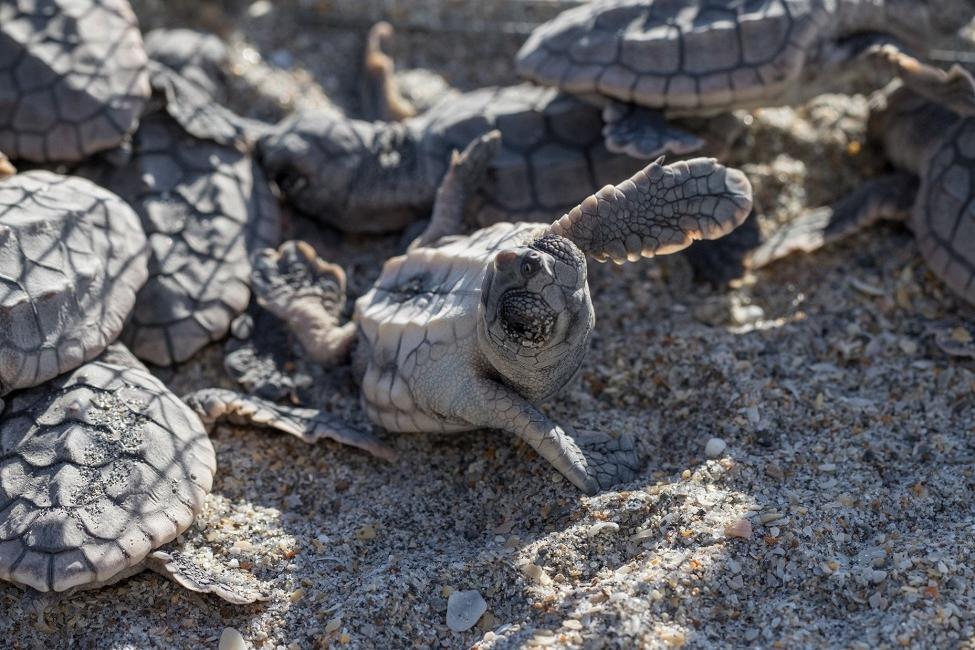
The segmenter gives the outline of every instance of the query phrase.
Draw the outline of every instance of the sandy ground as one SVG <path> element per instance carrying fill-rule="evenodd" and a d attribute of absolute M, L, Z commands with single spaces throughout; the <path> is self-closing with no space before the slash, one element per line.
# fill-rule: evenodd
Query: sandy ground
<path fill-rule="evenodd" d="M 183 551 L 202 560 L 250 569 L 266 586 L 270 599 L 254 606 L 232 606 L 147 573 L 49 606 L 39 626 L 35 600 L 11 585 L 0 585 L 0 635 L 7 647 L 216 648 L 223 629 L 233 626 L 254 648 L 357 647 L 852 647 L 975 647 L 975 362 L 946 356 L 932 340 L 937 329 L 974 326 L 975 310 L 956 299 L 927 272 L 909 232 L 895 224 L 871 230 L 826 250 L 784 261 L 726 291 L 693 284 L 685 258 L 590 268 L 597 324 L 593 346 L 580 377 L 545 409 L 577 427 L 632 433 L 638 439 L 643 469 L 636 480 L 593 498 L 582 496 L 525 446 L 497 431 L 435 436 L 385 434 L 400 460 L 389 464 L 328 442 L 314 447 L 264 431 L 220 428 L 213 437 L 220 469 L 205 511 L 181 540 Z M 832 97 L 800 110 L 760 111 L 732 157 L 752 177 L 764 228 L 835 198 L 880 167 L 877 155 L 862 145 L 865 100 Z M 303 85 L 301 95 L 354 110 L 355 62 L 362 30 L 320 26 L 277 9 L 229 34 L 242 51 L 252 47 L 271 67 L 285 96 L 296 78 Z M 397 43 L 405 65 L 433 66 L 462 87 L 510 79 L 508 35 L 477 44 L 493 55 L 479 66 L 443 60 L 444 46 L 415 31 Z M 292 217 L 290 228 L 349 270 L 352 294 L 363 292 L 398 245 L 396 236 L 346 241 Z M 365 425 L 348 369 L 301 368 L 314 380 L 308 392 L 318 404 Z M 158 371 L 177 393 L 214 384 L 231 385 L 222 368 L 223 347 L 217 343 L 179 369 Z M 477 589 L 488 609 L 472 629 L 457 634 L 445 625 L 449 595 Z M 161 2 L 137 4 L 147 26 L 189 20 L 177 9 L 160 14 Z M 728 444 L 714 459 L 705 458 L 705 446 L 713 436 Z M 286 110 L 293 97 L 253 112 Z"/>

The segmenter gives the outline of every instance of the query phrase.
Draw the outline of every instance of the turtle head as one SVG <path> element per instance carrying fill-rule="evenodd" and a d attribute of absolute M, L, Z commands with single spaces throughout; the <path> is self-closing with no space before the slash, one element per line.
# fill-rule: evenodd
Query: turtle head
<path fill-rule="evenodd" d="M 371 124 L 349 119 L 336 110 L 298 112 L 282 121 L 258 141 L 257 156 L 262 167 L 279 186 L 290 202 L 302 212 L 327 217 L 328 213 L 341 214 L 346 208 L 351 190 L 356 184 L 356 174 L 368 152 L 364 142 L 371 138 Z"/>
<path fill-rule="evenodd" d="M 550 372 L 556 365 L 578 363 L 584 354 L 595 319 L 587 282 L 587 269 L 584 254 L 568 239 L 548 233 L 523 246 L 501 250 L 488 265 L 481 294 L 481 318 L 478 323 L 481 349 L 500 373 L 516 383 L 520 372 Z"/>

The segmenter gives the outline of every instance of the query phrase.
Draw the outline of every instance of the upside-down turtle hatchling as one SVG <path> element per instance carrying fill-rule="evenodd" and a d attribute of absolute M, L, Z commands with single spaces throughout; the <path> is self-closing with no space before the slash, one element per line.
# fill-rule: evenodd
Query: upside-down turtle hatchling
<path fill-rule="evenodd" d="M 5 411 L 0 408 L 0 578 L 44 592 L 66 592 L 108 585 L 149 567 L 191 590 L 214 593 L 233 603 L 249 603 L 262 597 L 253 577 L 230 570 L 200 566 L 170 546 L 156 551 L 189 527 L 211 489 L 216 460 L 207 433 L 198 417 L 130 354 L 125 348 L 115 343 L 98 358 L 43 384 L 13 394 Z"/>
<path fill-rule="evenodd" d="M 0 149 L 13 159 L 37 162 L 78 161 L 96 152 L 119 147 L 135 129 L 143 106 L 149 95 L 146 55 L 135 16 L 126 0 L 37 0 L 32 2 L 0 1 Z"/>
<path fill-rule="evenodd" d="M 353 347 L 353 371 L 359 382 L 364 410 L 372 422 L 393 432 L 453 432 L 484 428 L 500 428 L 523 439 L 575 485 L 590 494 L 631 477 L 637 466 L 631 439 L 576 432 L 547 418 L 536 405 L 558 392 L 579 370 L 587 349 L 595 318 L 588 288 L 585 254 L 620 262 L 679 251 L 694 240 L 722 237 L 744 220 L 751 207 L 751 187 L 742 173 L 701 158 L 665 166 L 655 162 L 615 187 L 608 185 L 550 225 L 502 222 L 467 236 L 444 237 L 432 242 L 425 237 L 405 255 L 388 260 L 372 289 L 357 300 L 352 321 L 340 326 L 338 312 L 345 299 L 343 269 L 319 260 L 307 244 L 288 242 L 278 252 L 267 250 L 255 260 L 252 286 L 260 304 L 287 322 L 309 356 L 326 363 L 336 361 Z M 498 145 L 496 132 L 473 142 L 463 156 L 456 157 L 438 193 L 433 224 L 459 223 L 465 203 Z M 253 399 L 203 391 L 192 402 L 205 418 L 229 411 L 253 409 Z"/>
<path fill-rule="evenodd" d="M 136 214 L 119 197 L 87 180 L 43 171 L 29 171 L 0 180 L 0 398 L 13 390 L 34 386 L 73 369 L 96 356 L 119 335 L 147 274 L 148 245 Z"/>
<path fill-rule="evenodd" d="M 233 146 L 205 138 L 205 129 L 192 136 L 170 112 L 171 103 L 178 100 L 158 88 L 161 78 L 167 85 L 179 69 L 181 87 L 188 86 L 202 97 L 219 90 L 219 70 L 226 53 L 220 40 L 186 30 L 154 31 L 146 39 L 155 92 L 132 140 L 132 153 L 125 165 L 117 166 L 108 161 L 87 164 L 78 171 L 118 194 L 135 208 L 150 242 L 149 279 L 137 296 L 135 308 L 120 338 L 141 359 L 163 366 L 185 361 L 205 345 L 225 335 L 232 319 L 245 309 L 249 300 L 250 253 L 279 242 L 280 208 L 263 173 L 251 157 Z M 207 122 L 192 118 L 198 127 Z M 214 105 L 212 97 L 204 102 Z"/>
<path fill-rule="evenodd" d="M 881 142 L 889 159 L 902 170 L 870 180 L 852 194 L 832 206 L 812 211 L 785 226 L 774 234 L 751 255 L 749 265 L 758 268 L 796 251 L 812 251 L 828 243 L 850 235 L 881 220 L 904 220 L 915 236 L 921 252 L 931 271 L 958 295 L 975 305 L 975 117 L 962 118 L 943 106 L 931 102 L 902 86 L 877 102 L 877 109 L 869 116 L 868 133 L 872 139 Z"/>
<path fill-rule="evenodd" d="M 529 80 L 587 97 L 605 106 L 607 122 L 622 119 L 637 131 L 644 116 L 631 114 L 620 104 L 662 111 L 668 116 L 713 114 L 733 109 L 798 104 L 822 93 L 881 88 L 895 76 L 922 94 L 963 114 L 975 114 L 975 84 L 968 72 L 956 65 L 946 72 L 917 60 L 940 41 L 955 34 L 975 17 L 975 4 L 970 0 L 605 0 L 573 8 L 535 29 L 517 55 L 518 72 Z"/>

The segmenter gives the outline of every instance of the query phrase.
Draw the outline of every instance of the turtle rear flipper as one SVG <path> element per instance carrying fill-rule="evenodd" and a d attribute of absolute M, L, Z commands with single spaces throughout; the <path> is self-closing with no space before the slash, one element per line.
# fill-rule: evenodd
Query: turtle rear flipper
<path fill-rule="evenodd" d="M 375 456 L 388 460 L 395 459 L 395 452 L 371 433 L 352 427 L 339 418 L 317 409 L 293 407 L 276 404 L 260 398 L 246 395 L 227 389 L 211 388 L 198 390 L 183 397 L 183 401 L 194 410 L 209 430 L 218 422 L 227 421 L 234 424 L 267 427 L 292 435 L 309 444 L 313 444 L 325 438 L 366 451 Z"/>
<path fill-rule="evenodd" d="M 0 152 L 0 180 L 8 178 L 16 173 L 17 171 L 6 155 Z"/>
<path fill-rule="evenodd" d="M 336 363 L 347 356 L 355 339 L 355 327 L 352 323 L 338 324 L 345 301 L 346 277 L 341 267 L 321 260 L 309 244 L 299 241 L 289 241 L 282 244 L 278 250 L 266 249 L 255 254 L 252 260 L 251 288 L 259 304 L 279 318 L 285 321 L 306 352 L 316 361 L 322 363 Z"/>
<path fill-rule="evenodd" d="M 848 237 L 883 220 L 904 221 L 910 213 L 917 193 L 917 180 L 913 175 L 897 173 L 868 181 L 856 191 L 833 205 L 810 211 L 773 233 L 751 256 L 748 267 L 756 269 L 796 252 L 812 252 L 831 243 Z"/>
<path fill-rule="evenodd" d="M 262 592 L 254 576 L 242 570 L 232 570 L 221 567 L 216 570 L 212 567 L 192 562 L 183 554 L 176 552 L 155 551 L 149 554 L 144 561 L 145 567 L 163 576 L 192 591 L 203 593 L 211 593 L 230 603 L 239 604 L 247 604 L 267 600 L 267 595 Z"/>
<path fill-rule="evenodd" d="M 449 167 L 438 190 L 431 219 L 424 231 L 410 244 L 409 249 L 428 245 L 442 237 L 461 233 L 463 223 L 464 209 L 469 199 L 484 181 L 488 167 L 501 148 L 501 133 L 496 129 L 475 139 L 460 154 L 454 149 Z"/>
<path fill-rule="evenodd" d="M 671 125 L 660 111 L 639 107 L 635 105 L 611 101 L 603 110 L 603 134 L 606 146 L 609 151 L 642 159 L 654 159 L 665 154 L 680 156 L 690 154 L 703 148 L 706 144 L 700 137 Z"/>
<path fill-rule="evenodd" d="M 948 71 L 926 64 L 888 44 L 871 48 L 864 54 L 868 61 L 882 70 L 889 70 L 891 75 L 899 77 L 907 87 L 928 99 L 953 111 L 962 116 L 975 116 L 975 80 L 969 72 L 956 63 Z"/>
<path fill-rule="evenodd" d="M 400 121 L 416 115 L 418 110 L 401 94 L 395 75 L 395 64 L 393 58 L 385 51 L 393 36 L 393 27 L 387 22 L 383 21 L 373 25 L 367 36 L 363 67 L 362 83 L 361 88 L 362 112 L 367 119 L 376 119 L 386 121 Z"/>

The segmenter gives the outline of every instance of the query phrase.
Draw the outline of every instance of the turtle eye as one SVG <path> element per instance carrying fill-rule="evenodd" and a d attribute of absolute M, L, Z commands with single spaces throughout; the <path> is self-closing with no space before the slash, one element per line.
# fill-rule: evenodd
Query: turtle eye
<path fill-rule="evenodd" d="M 532 277 L 540 270 L 541 266 L 540 255 L 536 252 L 531 252 L 524 257 L 521 263 L 521 272 L 524 278 L 528 279 Z"/>

